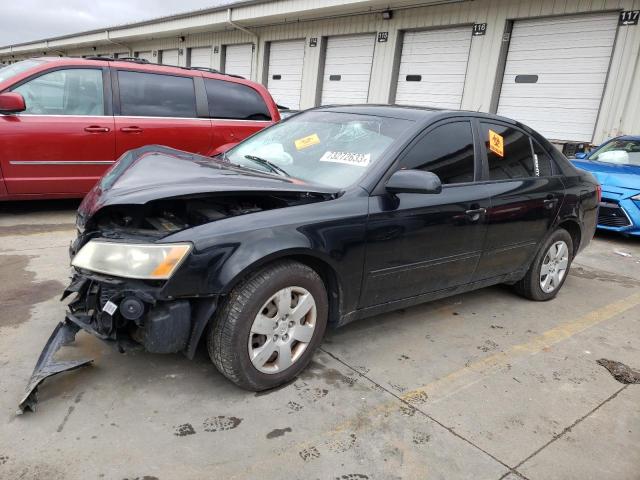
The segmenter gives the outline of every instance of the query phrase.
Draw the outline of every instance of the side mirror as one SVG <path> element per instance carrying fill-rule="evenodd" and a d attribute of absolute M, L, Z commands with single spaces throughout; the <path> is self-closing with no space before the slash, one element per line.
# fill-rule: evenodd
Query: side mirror
<path fill-rule="evenodd" d="M 437 175 L 431 172 L 419 170 L 398 170 L 390 177 L 385 186 L 386 190 L 391 193 L 408 193 L 431 194 L 439 194 L 442 190 L 442 186 L 441 181 Z"/>
<path fill-rule="evenodd" d="M 15 113 L 23 111 L 26 109 L 25 101 L 22 95 L 16 92 L 5 92 L 0 94 L 0 113 Z"/>
<path fill-rule="evenodd" d="M 576 159 L 585 159 L 588 155 L 588 153 L 584 152 L 579 152 L 574 155 L 575 160 Z"/>

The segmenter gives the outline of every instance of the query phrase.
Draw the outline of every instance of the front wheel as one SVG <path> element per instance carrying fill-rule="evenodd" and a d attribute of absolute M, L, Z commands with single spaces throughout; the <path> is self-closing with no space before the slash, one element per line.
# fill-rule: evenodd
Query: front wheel
<path fill-rule="evenodd" d="M 566 230 L 560 228 L 555 230 L 543 245 L 523 279 L 518 282 L 515 286 L 516 291 L 527 298 L 538 301 L 550 300 L 556 296 L 567 277 L 573 257 L 573 244 L 571 236 Z"/>
<path fill-rule="evenodd" d="M 210 329 L 207 341 L 209 355 L 219 371 L 238 386 L 249 390 L 258 391 L 276 387 L 296 377 L 307 365 L 322 339 L 326 328 L 328 315 L 328 303 L 326 290 L 321 278 L 313 269 L 294 261 L 283 261 L 263 269 L 244 281 L 231 292 Z"/>

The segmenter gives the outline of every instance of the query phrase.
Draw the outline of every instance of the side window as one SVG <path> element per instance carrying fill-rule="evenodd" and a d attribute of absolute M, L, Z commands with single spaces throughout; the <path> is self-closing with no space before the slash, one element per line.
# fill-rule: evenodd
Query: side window
<path fill-rule="evenodd" d="M 470 182 L 474 180 L 474 149 L 472 129 L 469 121 L 460 121 L 439 126 L 421 138 L 411 149 L 402 161 L 401 168 L 410 169 L 419 169 L 433 172 L 440 177 L 443 184 L 448 184 Z"/>
<path fill-rule="evenodd" d="M 208 101 L 210 115 L 214 118 L 252 120 L 271 120 L 271 116 L 263 98 L 257 91 L 252 88 L 242 84 L 212 79 L 205 79 L 205 83 Z"/>
<path fill-rule="evenodd" d="M 486 146 L 490 178 L 492 180 L 500 180 L 532 177 L 537 176 L 532 151 L 530 137 L 521 131 L 514 128 L 496 124 L 481 122 L 481 134 Z"/>
<path fill-rule="evenodd" d="M 26 105 L 25 113 L 29 114 L 52 115 L 91 115 L 99 116 L 104 115 L 104 101 L 102 71 L 98 69 L 66 69 L 46 73 L 23 84 L 13 90 L 24 97 Z"/>
<path fill-rule="evenodd" d="M 543 148 L 539 143 L 532 139 L 532 142 L 535 156 L 533 161 L 536 162 L 538 176 L 544 177 L 553 175 L 552 160 L 550 156 Z"/>
<path fill-rule="evenodd" d="M 159 74 L 127 71 L 118 71 L 118 76 L 120 96 L 120 108 L 122 116 L 182 117 L 191 118 L 196 118 L 196 104 L 193 78 Z"/>

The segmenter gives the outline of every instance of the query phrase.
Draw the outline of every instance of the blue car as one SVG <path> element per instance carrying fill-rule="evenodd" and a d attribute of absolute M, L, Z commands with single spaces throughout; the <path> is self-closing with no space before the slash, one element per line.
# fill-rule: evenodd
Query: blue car
<path fill-rule="evenodd" d="M 578 153 L 572 161 L 576 167 L 590 172 L 595 176 L 602 186 L 602 194 L 597 227 L 601 229 L 618 232 L 632 236 L 640 236 L 640 136 L 621 136 L 608 141 L 590 153 Z"/>

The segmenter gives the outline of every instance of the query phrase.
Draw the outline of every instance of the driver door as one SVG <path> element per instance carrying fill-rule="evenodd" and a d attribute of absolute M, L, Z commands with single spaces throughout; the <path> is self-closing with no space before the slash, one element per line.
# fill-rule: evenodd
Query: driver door
<path fill-rule="evenodd" d="M 489 197 L 473 181 L 480 176 L 481 163 L 470 120 L 457 119 L 432 126 L 408 148 L 400 159 L 398 169 L 420 169 L 433 172 L 440 177 L 444 188 L 440 194 L 401 193 L 394 195 L 386 193 L 370 197 L 365 266 L 365 281 L 359 307 L 372 306 L 451 288 L 470 282 L 480 258 L 487 226 L 485 214 L 490 205 Z"/>
<path fill-rule="evenodd" d="M 111 96 L 105 97 L 108 75 L 103 69 L 73 67 L 48 71 L 11 89 L 25 97 L 26 110 L 20 114 L 0 116 L 0 164 L 8 194 L 85 194 L 115 160 L 114 118 L 111 114 Z"/>

